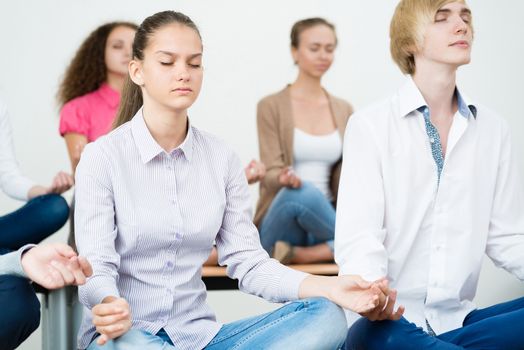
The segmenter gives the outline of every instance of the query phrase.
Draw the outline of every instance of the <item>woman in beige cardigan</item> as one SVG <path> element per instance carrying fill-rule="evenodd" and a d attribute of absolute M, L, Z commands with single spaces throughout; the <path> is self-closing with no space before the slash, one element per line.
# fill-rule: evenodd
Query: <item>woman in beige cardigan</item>
<path fill-rule="evenodd" d="M 257 120 L 260 156 L 267 169 L 266 175 L 260 186 L 260 196 L 254 222 L 259 228 L 262 245 L 272 256 L 285 263 L 308 263 L 332 260 L 335 222 L 335 209 L 342 152 L 342 139 L 347 121 L 352 112 L 351 106 L 345 101 L 329 94 L 321 87 L 321 79 L 332 63 L 337 42 L 334 26 L 322 18 L 311 18 L 294 23 L 291 34 L 291 48 L 293 58 L 300 71 L 295 82 L 279 92 L 264 98 L 258 103 Z"/>

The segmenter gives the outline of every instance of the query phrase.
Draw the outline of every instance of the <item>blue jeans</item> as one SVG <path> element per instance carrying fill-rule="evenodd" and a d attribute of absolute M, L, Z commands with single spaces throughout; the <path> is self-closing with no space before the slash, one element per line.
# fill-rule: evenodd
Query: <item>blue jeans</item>
<path fill-rule="evenodd" d="M 9 350 L 17 348 L 20 344 L 28 338 L 30 334 L 38 328 L 40 320 L 40 304 L 29 281 L 25 278 L 7 275 L 0 276 L 0 350 Z"/>
<path fill-rule="evenodd" d="M 311 183 L 304 182 L 301 187 L 296 189 L 286 188 L 282 188 L 276 195 L 262 221 L 260 227 L 260 233 L 261 243 L 264 249 L 270 254 L 275 242 L 281 240 L 289 243 L 293 246 L 309 246 L 321 243 L 327 243 L 333 252 L 333 244 L 335 225 L 336 212 L 331 202 Z"/>
<path fill-rule="evenodd" d="M 0 255 L 16 250 L 29 243 L 37 243 L 49 236 L 65 224 L 69 210 L 66 202 L 60 195 L 47 195 L 33 198 L 21 208 L 14 212 L 0 217 Z M 6 275 L 0 277 L 0 350 L 8 350 L 17 348 L 32 332 L 38 328 L 40 320 L 40 304 L 30 283 L 26 278 Z"/>
<path fill-rule="evenodd" d="M 326 350 L 339 349 L 344 341 L 347 329 L 345 316 L 341 308 L 324 298 L 312 298 L 308 299 L 292 302 L 274 311 L 262 315 L 249 318 L 224 325 L 217 334 L 204 349 L 209 350 L 236 350 L 277 349 Z M 177 348 L 162 329 L 157 335 L 152 335 L 144 331 L 133 329 L 122 336 L 102 346 L 97 345 L 95 339 L 89 346 L 87 350 L 140 350 L 144 349 L 153 350 L 176 350 Z"/>
<path fill-rule="evenodd" d="M 33 243 L 38 243 L 60 229 L 68 219 L 69 209 L 68 205 L 64 198 L 59 195 L 53 194 L 49 194 L 34 198 L 29 201 L 21 208 L 9 214 L 0 217 L 0 248 L 4 253 L 18 249 L 26 244 Z"/>
<path fill-rule="evenodd" d="M 524 298 L 514 300 L 483 309 L 473 310 L 464 320 L 463 327 L 441 334 L 435 337 L 430 336 L 419 327 L 403 318 L 398 321 L 384 321 L 372 322 L 366 319 L 360 319 L 349 329 L 346 344 L 345 350 L 385 350 L 392 349 L 415 350 L 423 349 L 438 350 L 480 349 L 485 350 L 515 350 L 524 349 Z"/>

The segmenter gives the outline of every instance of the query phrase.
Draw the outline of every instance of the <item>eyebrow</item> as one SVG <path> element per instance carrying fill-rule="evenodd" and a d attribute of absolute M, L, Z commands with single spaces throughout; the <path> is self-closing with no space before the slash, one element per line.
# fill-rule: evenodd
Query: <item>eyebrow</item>
<path fill-rule="evenodd" d="M 177 54 L 172 52 L 161 50 L 159 50 L 154 53 L 166 54 L 164 55 L 175 56 L 175 57 L 180 56 Z M 195 53 L 190 55 L 189 54 L 189 59 L 194 59 L 194 58 L 202 56 L 202 53 Z"/>
<path fill-rule="evenodd" d="M 452 12 L 450 9 L 441 9 L 437 10 L 436 14 L 442 14 L 440 13 L 448 14 Z M 471 15 L 471 10 L 468 8 L 463 8 L 462 10 L 461 8 L 460 14 L 466 14 Z"/>

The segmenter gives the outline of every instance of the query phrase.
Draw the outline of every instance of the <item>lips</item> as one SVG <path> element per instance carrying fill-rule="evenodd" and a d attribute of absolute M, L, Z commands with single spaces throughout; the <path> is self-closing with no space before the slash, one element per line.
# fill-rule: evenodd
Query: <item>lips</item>
<path fill-rule="evenodd" d="M 465 48 L 469 47 L 469 42 L 465 40 L 460 40 L 455 42 L 451 44 L 450 45 L 450 46 L 461 47 L 461 48 Z"/>

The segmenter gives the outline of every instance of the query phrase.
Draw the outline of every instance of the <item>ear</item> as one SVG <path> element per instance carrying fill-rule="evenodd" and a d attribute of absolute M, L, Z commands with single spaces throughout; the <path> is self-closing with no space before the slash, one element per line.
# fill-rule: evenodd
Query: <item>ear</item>
<path fill-rule="evenodd" d="M 144 85 L 144 81 L 142 73 L 142 62 L 135 60 L 131 60 L 129 63 L 128 69 L 130 78 L 135 84 L 139 86 L 143 86 Z"/>

